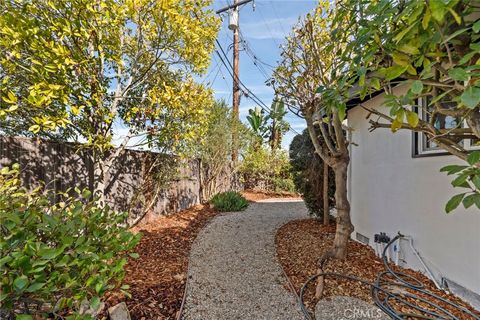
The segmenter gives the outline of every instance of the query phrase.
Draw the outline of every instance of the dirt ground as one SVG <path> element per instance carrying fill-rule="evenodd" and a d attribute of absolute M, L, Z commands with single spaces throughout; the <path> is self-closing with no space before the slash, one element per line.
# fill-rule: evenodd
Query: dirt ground
<path fill-rule="evenodd" d="M 319 259 L 333 244 L 335 225 L 324 226 L 318 221 L 314 219 L 305 219 L 290 222 L 280 228 L 276 235 L 277 253 L 280 261 L 286 273 L 297 292 L 309 278 L 317 273 L 318 267 L 317 263 Z M 348 245 L 348 254 L 346 260 L 329 260 L 324 267 L 324 272 L 333 272 L 351 275 L 373 282 L 379 272 L 385 271 L 383 262 L 370 247 L 351 240 Z M 370 290 L 370 286 L 366 286 L 354 281 L 327 278 L 325 285 L 324 298 L 335 296 L 349 296 L 358 298 L 373 304 Z M 400 271 L 419 279 L 425 286 L 427 290 L 459 304 L 468 309 L 475 312 L 471 306 L 454 296 L 437 289 L 429 279 L 419 272 L 394 266 L 393 268 L 396 272 Z M 316 303 L 315 298 L 315 284 L 308 286 L 305 297 L 305 303 L 309 310 L 313 310 Z M 441 305 L 460 319 L 474 319 L 467 315 L 452 308 L 443 302 Z M 394 305 L 404 312 L 410 311 L 403 305 Z M 413 302 L 423 307 L 430 308 L 417 300 Z"/>
<path fill-rule="evenodd" d="M 298 193 L 280 192 L 270 192 L 262 191 L 250 190 L 246 190 L 241 192 L 241 193 L 248 201 L 253 202 L 260 200 L 276 198 L 284 198 L 301 199 L 301 195 L 297 194 Z"/>

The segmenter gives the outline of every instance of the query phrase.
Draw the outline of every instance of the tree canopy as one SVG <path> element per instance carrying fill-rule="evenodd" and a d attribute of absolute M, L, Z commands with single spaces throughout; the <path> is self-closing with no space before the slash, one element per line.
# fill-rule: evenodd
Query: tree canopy
<path fill-rule="evenodd" d="M 193 81 L 191 74 L 203 72 L 208 66 L 219 22 L 211 10 L 205 9 L 211 1 L 180 0 L 154 1 L 150 0 L 134 1 L 129 0 L 37 1 L 7 1 L 2 4 L 2 15 L 0 19 L 1 85 L 0 119 L 3 130 L 9 133 L 43 136 L 82 141 L 98 149 L 108 148 L 111 144 L 113 127 L 118 124 L 128 127 L 127 141 L 132 135 L 145 134 L 153 142 L 172 147 L 184 147 L 186 142 L 195 140 L 197 135 L 203 132 L 202 121 L 206 120 L 206 113 L 212 102 L 210 91 Z"/>

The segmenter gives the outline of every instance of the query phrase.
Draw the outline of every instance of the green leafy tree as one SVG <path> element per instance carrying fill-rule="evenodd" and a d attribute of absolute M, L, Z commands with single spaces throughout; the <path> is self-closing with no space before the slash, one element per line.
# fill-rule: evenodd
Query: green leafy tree
<path fill-rule="evenodd" d="M 285 108 L 285 103 L 281 100 L 275 99 L 272 103 L 270 112 L 268 116 L 267 115 L 267 120 L 271 120 L 269 127 L 270 134 L 269 135 L 269 143 L 272 150 L 279 149 L 281 147 L 282 139 L 284 135 L 290 128 L 289 123 L 284 120 L 284 118 L 287 112 Z"/>
<path fill-rule="evenodd" d="M 264 110 L 257 106 L 255 109 L 248 109 L 249 114 L 247 116 L 247 120 L 250 125 L 250 127 L 253 132 L 255 136 L 254 147 L 256 149 L 260 148 L 266 138 L 268 138 L 268 133 L 267 118 L 265 114 Z"/>
<path fill-rule="evenodd" d="M 347 128 L 341 123 L 345 119 L 346 102 L 343 91 L 333 90 L 345 86 L 344 79 L 339 72 L 345 65 L 343 57 L 347 39 L 333 39 L 333 20 L 335 12 L 328 1 L 321 1 L 318 7 L 295 26 L 291 34 L 288 38 L 281 54 L 282 58 L 279 65 L 274 72 L 273 85 L 277 94 L 293 109 L 297 109 L 297 113 L 305 118 L 310 137 L 316 152 L 325 163 L 333 170 L 335 177 L 335 205 L 337 213 L 335 238 L 332 249 L 321 258 L 326 259 L 330 257 L 343 258 L 347 255 L 347 243 L 354 228 L 350 218 L 350 205 L 347 195 L 347 175 L 350 158 L 348 148 Z"/>
<path fill-rule="evenodd" d="M 181 0 L 124 0 L 46 1 L 19 1 L 7 0 L 2 2 L 0 22 L 0 75 L 2 83 L 0 90 L 0 124 L 6 133 L 31 135 L 83 142 L 83 146 L 93 149 L 92 160 L 94 164 L 95 193 L 103 201 L 112 166 L 132 138 L 142 137 L 149 145 L 162 151 L 182 152 L 190 150 L 204 133 L 208 111 L 213 103 L 211 92 L 193 81 L 191 74 L 203 72 L 208 66 L 219 23 L 213 11 L 207 8 L 211 1 Z M 118 148 L 112 149 L 113 128 L 120 125 L 128 129 Z"/>
<path fill-rule="evenodd" d="M 463 142 L 466 138 L 476 142 L 480 137 L 480 12 L 477 1 L 461 0 L 431 1 L 384 1 L 344 0 L 338 4 L 332 32 L 334 43 L 338 39 L 348 39 L 347 45 L 341 55 L 343 62 L 335 71 L 343 75 L 342 86 L 330 87 L 337 97 L 344 95 L 350 87 L 350 98 L 353 90 L 362 99 L 373 92 L 381 90 L 385 91 L 385 105 L 389 109 L 385 112 L 378 109 L 365 108 L 376 118 L 370 121 L 372 128 L 390 128 L 394 133 L 398 130 L 409 130 L 421 133 L 432 143 L 463 160 L 468 161 L 470 166 L 480 168 L 480 162 L 471 163 L 476 156 L 469 157 L 470 151 L 465 149 Z M 447 212 L 452 210 L 452 203 L 456 203 L 465 196 L 464 207 L 480 202 L 479 180 L 476 169 L 468 170 L 468 176 L 461 172 L 452 184 L 457 187 L 472 187 L 473 193 L 467 198 L 467 193 L 460 194 L 447 204 Z M 403 94 L 397 94 L 394 89 L 399 85 L 405 85 L 409 89 Z M 449 128 L 442 125 L 448 119 L 455 119 L 456 126 Z M 423 113 L 426 117 L 418 117 Z M 455 171 L 444 169 L 450 173 Z"/>
<path fill-rule="evenodd" d="M 324 223 L 328 224 L 329 220 L 329 211 L 334 205 L 333 201 L 335 189 L 333 171 L 327 170 L 328 177 L 325 180 L 324 164 L 320 157 L 316 154 L 315 149 L 312 143 L 307 128 L 300 134 L 295 136 L 292 141 L 289 148 L 289 156 L 293 174 L 293 178 L 296 188 L 302 195 L 310 214 L 319 217 L 323 217 Z M 327 188 L 326 199 L 324 193 L 325 181 L 327 182 Z M 328 205 L 326 207 L 324 201 L 327 201 Z M 325 206 L 327 209 L 325 212 Z"/>
<path fill-rule="evenodd" d="M 222 100 L 216 101 L 209 114 L 205 136 L 199 143 L 195 155 L 201 162 L 201 179 L 200 183 L 202 196 L 202 200 L 206 201 L 216 194 L 237 181 L 238 167 L 231 160 L 231 152 L 233 144 L 232 135 L 233 128 L 237 131 L 240 152 L 246 148 L 252 139 L 250 131 L 243 123 L 233 118 L 232 111 L 230 107 Z"/>

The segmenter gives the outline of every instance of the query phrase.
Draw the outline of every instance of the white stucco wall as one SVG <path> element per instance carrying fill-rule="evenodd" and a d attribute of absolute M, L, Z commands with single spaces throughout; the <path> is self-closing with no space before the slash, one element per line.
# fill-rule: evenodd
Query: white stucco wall
<path fill-rule="evenodd" d="M 370 126 L 366 117 L 368 112 L 357 106 L 348 112 L 348 125 L 353 128 L 353 140 L 359 146 L 351 146 L 350 193 L 352 219 L 355 229 L 353 236 L 358 232 L 370 238 L 370 245 L 374 247 L 373 234 L 386 231 L 392 238 L 399 231 L 403 234 L 413 236 L 415 246 L 431 268 L 445 277 L 480 295 L 480 213 L 474 206 L 467 210 L 462 207 L 447 215 L 444 210 L 445 204 L 451 196 L 459 192 L 449 185 L 453 178 L 439 172 L 440 168 L 448 164 L 462 163 L 453 156 L 441 156 L 418 158 L 412 158 L 412 132 L 401 130 L 394 134 L 388 129 L 377 129 L 373 132 L 368 131 Z M 414 269 L 423 270 L 406 243 L 402 246 L 408 266 Z M 364 104 L 369 107 L 381 108 L 383 98 L 382 94 Z"/>

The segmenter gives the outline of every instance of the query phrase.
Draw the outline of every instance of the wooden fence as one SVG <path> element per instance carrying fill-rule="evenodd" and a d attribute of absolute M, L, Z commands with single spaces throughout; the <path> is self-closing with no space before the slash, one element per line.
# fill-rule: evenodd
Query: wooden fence
<path fill-rule="evenodd" d="M 83 149 L 72 143 L 60 143 L 43 140 L 20 137 L 0 136 L 0 167 L 8 166 L 14 163 L 20 164 L 22 181 L 27 188 L 32 188 L 43 182 L 49 190 L 62 191 L 75 187 L 93 189 L 93 165 L 87 149 Z M 168 157 L 162 154 L 146 151 L 125 150 L 114 164 L 110 181 L 107 187 L 106 200 L 115 210 L 130 212 L 130 219 L 134 220 L 141 214 L 145 200 L 144 187 L 148 180 L 151 185 L 152 175 L 145 167 L 157 157 Z M 202 188 L 200 178 L 207 172 L 198 160 L 181 161 L 177 169 L 176 178 L 167 185 L 155 199 L 147 215 L 148 220 L 158 215 L 172 213 L 180 211 L 205 201 L 205 192 Z M 235 177 L 231 170 L 224 170 L 224 174 L 217 178 L 217 192 L 240 188 Z"/>

